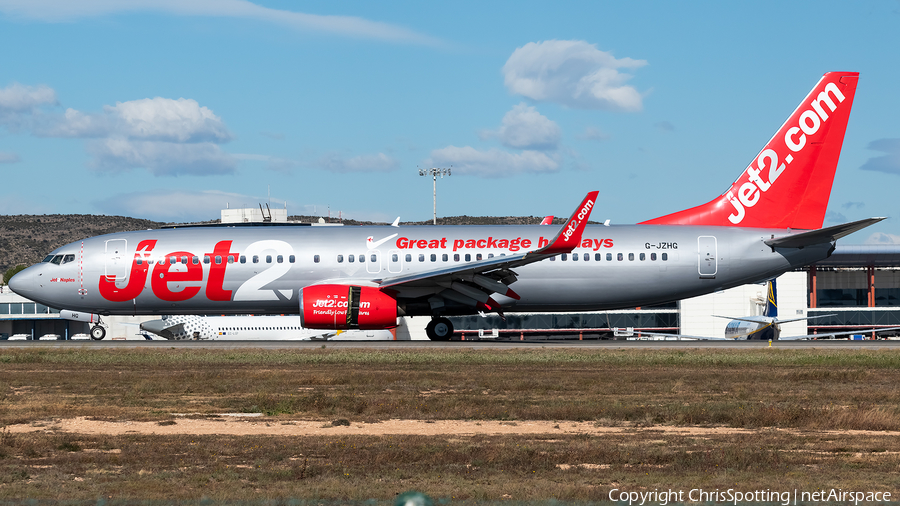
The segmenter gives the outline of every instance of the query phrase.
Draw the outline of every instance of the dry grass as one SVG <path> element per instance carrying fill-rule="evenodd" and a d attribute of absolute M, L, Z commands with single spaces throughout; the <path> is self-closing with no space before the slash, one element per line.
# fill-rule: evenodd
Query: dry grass
<path fill-rule="evenodd" d="M 201 499 L 261 502 L 293 498 L 323 502 L 387 500 L 410 488 L 424 489 L 433 496 L 470 503 L 506 499 L 523 502 L 555 499 L 575 502 L 604 500 L 610 488 L 778 488 L 807 490 L 836 487 L 897 492 L 900 484 L 900 437 L 883 432 L 900 430 L 900 353 L 851 351 L 567 351 L 392 352 L 352 351 L 245 352 L 171 349 L 146 351 L 29 349 L 0 351 L 0 426 L 16 423 L 39 424 L 44 431 L 16 435 L 0 429 L 0 501 L 24 498 L 92 503 L 98 498 L 194 501 Z M 53 419 L 86 416 L 104 420 L 144 420 L 168 423 L 174 413 L 216 414 L 226 412 L 262 412 L 271 424 L 314 419 L 328 425 L 390 419 L 592 421 L 598 425 L 626 427 L 625 432 L 601 435 L 505 436 L 353 436 L 346 437 L 82 435 L 55 431 Z M 653 430 L 660 425 L 719 426 L 752 429 L 749 433 L 690 436 Z M 834 429 L 875 431 L 858 434 L 839 433 Z"/>

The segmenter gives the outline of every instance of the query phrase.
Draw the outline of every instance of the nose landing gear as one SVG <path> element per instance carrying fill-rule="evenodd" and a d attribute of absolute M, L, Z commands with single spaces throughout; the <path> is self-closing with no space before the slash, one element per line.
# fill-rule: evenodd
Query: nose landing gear
<path fill-rule="evenodd" d="M 106 335 L 106 329 L 100 325 L 96 325 L 91 328 L 90 333 L 91 339 L 99 341 L 104 339 Z"/>

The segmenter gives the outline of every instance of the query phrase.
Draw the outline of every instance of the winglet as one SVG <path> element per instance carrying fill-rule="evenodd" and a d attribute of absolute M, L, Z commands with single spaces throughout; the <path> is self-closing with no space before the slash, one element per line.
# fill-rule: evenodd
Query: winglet
<path fill-rule="evenodd" d="M 583 231 L 587 223 L 599 193 L 599 191 L 593 191 L 588 193 L 583 201 L 559 232 L 547 246 L 536 251 L 536 253 L 545 254 L 554 254 L 567 253 L 571 251 L 576 247 L 580 245 Z"/>

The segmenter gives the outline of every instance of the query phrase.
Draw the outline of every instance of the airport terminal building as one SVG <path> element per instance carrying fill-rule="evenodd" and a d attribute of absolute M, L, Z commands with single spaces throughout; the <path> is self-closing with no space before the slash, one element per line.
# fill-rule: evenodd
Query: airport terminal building
<path fill-rule="evenodd" d="M 830 258 L 799 270 L 786 273 L 777 279 L 779 316 L 783 318 L 809 316 L 815 319 L 782 325 L 782 335 L 799 335 L 878 327 L 900 326 L 900 245 L 839 245 Z M 745 285 L 734 288 L 661 306 L 583 313 L 508 313 L 505 322 L 495 314 L 451 317 L 458 339 L 498 338 L 509 339 L 587 339 L 627 337 L 630 328 L 635 337 L 643 330 L 722 338 L 728 319 L 711 316 L 739 317 L 760 314 L 765 304 L 766 285 Z M 6 286 L 0 294 L 0 339 L 88 339 L 90 324 L 60 319 L 58 309 L 47 307 L 14 294 Z M 143 339 L 137 324 L 157 316 L 134 317 L 112 316 L 103 318 L 108 325 L 107 339 Z M 424 329 L 428 318 L 408 319 L 402 327 L 411 339 L 426 339 Z"/>

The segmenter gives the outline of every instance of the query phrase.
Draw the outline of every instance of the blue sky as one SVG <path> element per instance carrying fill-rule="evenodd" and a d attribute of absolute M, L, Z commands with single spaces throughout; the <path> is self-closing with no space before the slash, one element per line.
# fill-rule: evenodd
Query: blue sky
<path fill-rule="evenodd" d="M 453 164 L 453 175 L 438 182 L 438 215 L 568 215 L 589 189 L 602 191 L 593 218 L 631 224 L 706 202 L 727 189 L 825 71 L 859 71 L 861 76 L 825 225 L 874 216 L 893 217 L 852 238 L 852 242 L 900 242 L 900 91 L 900 1 L 842 2 L 447 2 L 297 2 L 225 0 L 0 0 L 0 172 L 0 212 L 114 214 L 168 221 L 213 220 L 225 206 L 287 205 L 290 214 L 338 214 L 357 219 L 426 220 L 432 215 L 431 181 L 416 169 Z"/>

